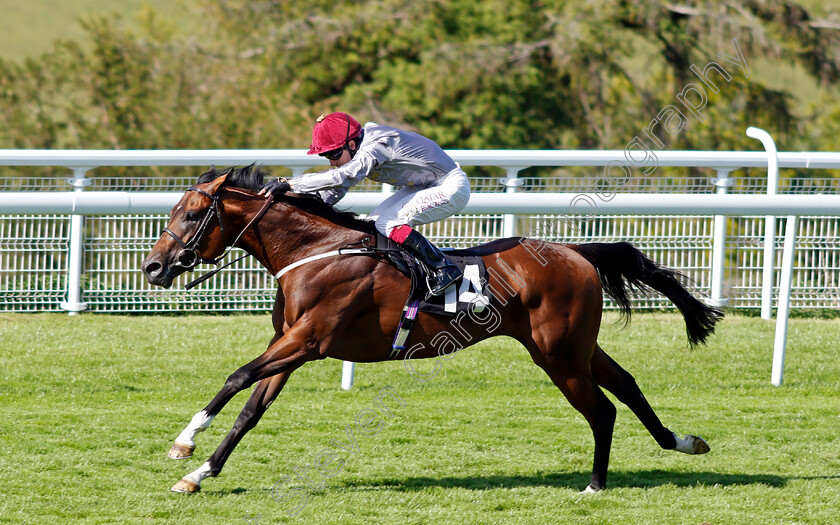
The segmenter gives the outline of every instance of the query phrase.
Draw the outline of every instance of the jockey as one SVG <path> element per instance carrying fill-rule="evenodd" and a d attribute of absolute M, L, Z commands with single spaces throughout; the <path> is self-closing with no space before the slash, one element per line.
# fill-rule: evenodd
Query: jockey
<path fill-rule="evenodd" d="M 374 221 L 376 229 L 422 261 L 431 271 L 429 286 L 431 295 L 442 295 L 447 287 L 462 277 L 461 271 L 447 260 L 441 252 L 413 227 L 447 218 L 463 209 L 469 200 L 470 188 L 468 178 L 460 166 L 433 141 L 415 133 L 369 122 L 362 126 L 347 113 L 338 112 L 320 116 L 314 126 L 309 154 L 317 154 L 328 159 L 333 169 L 322 172 L 304 174 L 291 180 L 278 179 L 265 185 L 259 193 L 269 196 L 289 183 L 292 191 L 299 193 L 316 193 L 328 204 L 335 204 L 346 194 L 349 188 L 366 178 L 401 187 L 372 211 L 368 219 Z"/>

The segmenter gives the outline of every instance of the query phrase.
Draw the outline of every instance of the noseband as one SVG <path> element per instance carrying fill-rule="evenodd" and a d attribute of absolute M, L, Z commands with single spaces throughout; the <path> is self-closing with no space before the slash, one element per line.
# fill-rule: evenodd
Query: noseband
<path fill-rule="evenodd" d="M 185 243 L 182 238 L 166 226 L 162 232 L 168 234 L 175 239 L 182 248 L 176 256 L 175 266 L 181 266 L 187 270 L 191 270 L 199 264 L 210 264 L 217 265 L 225 256 L 210 260 L 199 257 L 196 251 L 206 232 L 208 226 L 213 217 L 218 217 L 219 227 L 224 235 L 224 229 L 218 207 L 219 199 L 217 195 L 212 195 L 198 188 L 192 187 L 186 191 L 194 191 L 203 195 L 211 199 L 212 203 L 210 208 L 202 220 L 197 230 L 188 243 Z"/>

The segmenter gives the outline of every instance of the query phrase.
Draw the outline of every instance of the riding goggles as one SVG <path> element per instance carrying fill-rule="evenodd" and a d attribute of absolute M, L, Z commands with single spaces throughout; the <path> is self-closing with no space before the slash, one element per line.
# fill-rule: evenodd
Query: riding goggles
<path fill-rule="evenodd" d="M 345 144 L 339 148 L 318 154 L 323 157 L 329 160 L 338 160 L 342 156 L 343 152 L 347 147 L 349 145 Z"/>

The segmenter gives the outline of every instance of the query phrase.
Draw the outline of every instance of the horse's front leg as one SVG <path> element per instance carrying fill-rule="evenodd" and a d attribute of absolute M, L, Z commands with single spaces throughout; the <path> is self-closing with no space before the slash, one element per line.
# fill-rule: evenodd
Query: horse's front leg
<path fill-rule="evenodd" d="M 210 425 L 216 414 L 207 414 L 206 409 L 194 415 L 187 427 L 177 436 L 168 454 L 169 458 L 174 459 L 186 459 L 192 456 L 196 445 L 194 439 L 197 434 L 207 429 Z"/>
<path fill-rule="evenodd" d="M 232 451 L 248 431 L 255 427 L 258 422 L 282 389 L 293 370 L 288 370 L 270 378 L 260 380 L 243 409 L 237 418 L 232 428 L 217 449 L 201 467 L 179 481 L 172 487 L 172 491 L 191 493 L 200 491 L 200 483 L 205 477 L 218 475 Z"/>
<path fill-rule="evenodd" d="M 185 459 L 192 456 L 196 446 L 194 439 L 197 434 L 209 428 L 214 418 L 235 393 L 231 394 L 227 382 L 224 389 L 201 411 L 195 414 L 188 425 L 176 438 L 169 452 L 169 457 L 173 459 Z M 276 333 L 268 345 L 270 349 L 284 334 L 285 324 L 284 312 L 285 300 L 282 289 L 278 289 L 272 313 L 272 322 Z"/>
<path fill-rule="evenodd" d="M 230 453 L 245 433 L 253 427 L 282 388 L 291 372 L 306 362 L 319 357 L 307 351 L 305 343 L 309 337 L 308 329 L 292 329 L 273 344 L 261 356 L 240 368 L 228 378 L 223 388 L 203 412 L 210 421 L 236 393 L 249 387 L 257 381 L 261 381 L 235 423 L 233 428 L 217 451 L 200 468 L 186 476 L 171 489 L 180 492 L 197 492 L 204 477 L 217 475 Z M 188 435 L 192 430 L 192 423 L 180 436 L 192 438 L 196 434 Z M 268 378 L 277 379 L 274 381 L 262 381 Z M 198 415 L 192 421 L 201 421 Z M 177 440 L 173 450 L 180 444 Z"/>
<path fill-rule="evenodd" d="M 193 416 L 189 424 L 176 438 L 169 452 L 169 458 L 174 459 L 185 459 L 192 456 L 196 445 L 194 440 L 197 434 L 209 428 L 214 418 L 237 393 L 247 388 L 253 383 L 251 366 L 258 360 L 256 360 L 238 369 L 235 373 L 228 377 L 224 386 L 204 409 Z"/>

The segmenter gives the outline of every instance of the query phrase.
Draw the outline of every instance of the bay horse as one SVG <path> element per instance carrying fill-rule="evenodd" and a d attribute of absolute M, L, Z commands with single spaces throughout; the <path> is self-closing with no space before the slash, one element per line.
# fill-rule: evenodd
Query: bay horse
<path fill-rule="evenodd" d="M 150 284 L 169 288 L 175 278 L 201 261 L 212 261 L 233 244 L 256 258 L 273 276 L 286 269 L 280 278 L 272 315 L 274 334 L 265 352 L 230 375 L 217 395 L 197 414 L 175 440 L 168 456 L 176 460 L 193 456 L 196 437 L 238 392 L 257 384 L 230 431 L 206 462 L 172 486 L 172 491 L 195 493 L 206 477 L 218 475 L 238 442 L 255 426 L 298 366 L 327 357 L 354 362 L 431 358 L 441 354 L 434 337 L 454 327 L 447 317 L 419 313 L 405 351 L 390 357 L 392 340 L 411 284 L 395 267 L 374 256 L 336 255 L 289 267 L 300 260 L 358 242 L 374 234 L 373 224 L 333 208 L 313 196 L 285 193 L 270 202 L 255 193 L 263 186 L 264 171 L 253 166 L 206 171 L 172 209 L 168 224 L 141 266 Z M 518 340 L 590 426 L 594 437 L 594 457 L 591 480 L 584 493 L 605 489 L 616 409 L 600 388 L 610 391 L 637 416 L 661 448 L 692 454 L 708 453 L 709 446 L 694 434 L 681 438 L 662 424 L 632 377 L 597 344 L 605 291 L 629 318 L 631 306 L 629 292 L 656 290 L 670 299 L 682 313 L 691 347 L 704 343 L 723 314 L 691 296 L 678 273 L 657 265 L 629 243 L 565 245 L 522 238 L 496 240 L 470 251 L 481 256 L 488 270 L 487 286 L 497 298 L 483 314 L 459 318 L 458 331 L 471 344 L 495 335 L 506 335 Z M 492 331 L 487 327 L 490 314 L 495 315 Z"/>

